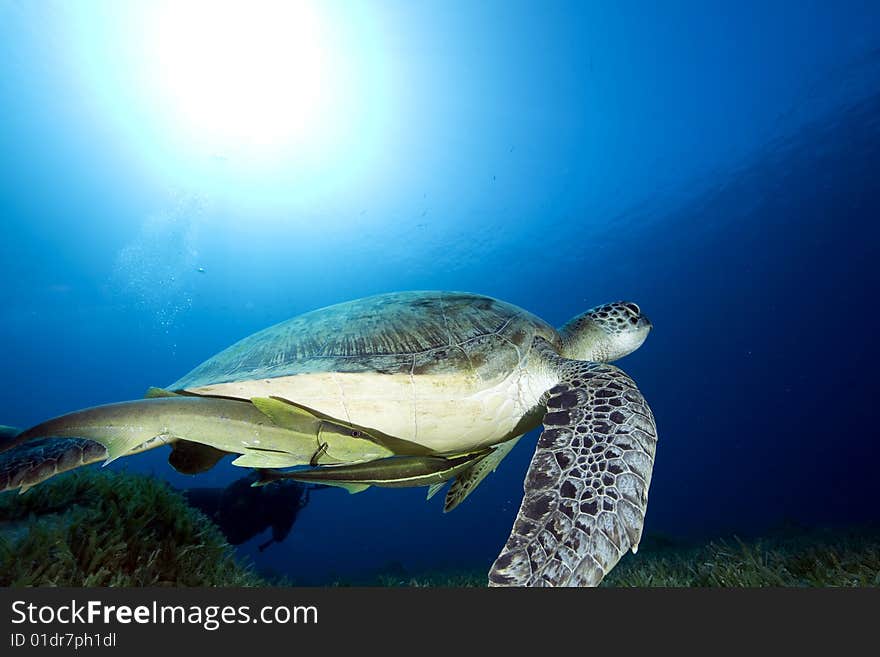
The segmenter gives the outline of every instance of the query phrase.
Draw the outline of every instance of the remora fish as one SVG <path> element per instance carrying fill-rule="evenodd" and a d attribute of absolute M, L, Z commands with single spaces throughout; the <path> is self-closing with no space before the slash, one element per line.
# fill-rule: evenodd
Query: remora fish
<path fill-rule="evenodd" d="M 22 432 L 6 442 L 4 452 L 33 439 L 49 437 L 71 437 L 89 439 L 101 444 L 107 449 L 106 464 L 125 455 L 164 444 L 186 441 L 241 455 L 232 463 L 246 467 L 289 467 L 319 462 L 333 463 L 382 458 L 392 454 L 390 450 L 374 442 L 363 430 L 312 416 L 300 410 L 286 415 L 271 412 L 284 402 L 255 399 L 253 404 L 248 401 L 203 397 L 171 396 L 110 404 L 81 410 L 55 418 Z"/>
<path fill-rule="evenodd" d="M 262 485 L 281 479 L 290 479 L 303 482 L 318 483 L 344 488 L 353 494 L 364 490 L 373 485 L 383 487 L 405 487 L 428 486 L 444 483 L 489 454 L 492 450 L 483 450 L 478 452 L 450 458 L 427 456 L 397 456 L 359 464 L 335 466 L 290 472 L 280 472 L 276 470 L 264 470 L 260 472 L 258 481 L 253 485 Z"/>

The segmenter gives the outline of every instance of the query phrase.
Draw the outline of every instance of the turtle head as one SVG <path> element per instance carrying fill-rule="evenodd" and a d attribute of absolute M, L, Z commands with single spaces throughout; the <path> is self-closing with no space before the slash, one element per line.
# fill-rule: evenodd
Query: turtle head
<path fill-rule="evenodd" d="M 559 331 L 563 342 L 561 355 L 571 359 L 601 362 L 611 362 L 623 357 L 639 348 L 645 340 L 652 327 L 650 320 L 644 315 L 638 305 L 632 302 L 615 302 L 593 308 L 569 320 Z"/>

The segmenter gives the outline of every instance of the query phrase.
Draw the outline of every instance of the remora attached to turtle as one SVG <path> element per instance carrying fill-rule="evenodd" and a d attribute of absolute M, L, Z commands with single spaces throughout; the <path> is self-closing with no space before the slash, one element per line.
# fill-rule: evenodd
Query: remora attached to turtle
<path fill-rule="evenodd" d="M 263 485 L 279 480 L 292 480 L 307 483 L 311 482 L 341 487 L 352 493 L 360 492 L 373 485 L 392 488 L 426 486 L 434 487 L 443 484 L 460 473 L 472 467 L 492 452 L 489 448 L 473 454 L 467 454 L 451 458 L 422 456 L 396 456 L 372 462 L 343 466 L 335 466 L 311 470 L 288 472 L 263 469 L 255 485 Z"/>
<path fill-rule="evenodd" d="M 322 465 L 301 475 L 315 481 L 337 480 L 349 485 L 432 485 L 430 495 L 447 479 L 454 479 L 445 503 L 447 511 L 462 501 L 499 463 L 522 435 L 543 422 L 544 428 L 525 481 L 523 501 L 510 538 L 489 573 L 492 585 L 582 585 L 598 583 L 628 548 L 634 551 L 640 541 L 656 443 L 656 430 L 652 413 L 630 377 L 608 363 L 640 347 L 652 326 L 636 304 L 621 302 L 600 306 L 575 317 L 559 330 L 516 306 L 484 296 L 457 292 L 401 292 L 361 299 L 310 312 L 249 336 L 196 367 L 167 389 L 182 396 L 111 405 L 67 415 L 18 435 L 13 444 L 44 436 L 66 436 L 104 446 L 107 457 L 114 458 L 171 442 L 178 457 L 171 462 L 193 471 L 203 470 L 227 452 L 239 454 L 235 464 L 257 468 Z M 49 472 L 35 456 L 28 461 L 30 472 Z M 0 459 L 0 476 L 15 481 Z M 405 465 L 406 477 L 394 474 Z"/>

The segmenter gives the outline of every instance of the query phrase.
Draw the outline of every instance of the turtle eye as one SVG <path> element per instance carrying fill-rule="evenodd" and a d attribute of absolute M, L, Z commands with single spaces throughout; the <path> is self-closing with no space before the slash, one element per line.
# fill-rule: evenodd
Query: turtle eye
<path fill-rule="evenodd" d="M 353 437 L 358 438 L 362 436 L 362 432 L 358 430 L 353 430 L 350 432 L 350 436 Z"/>

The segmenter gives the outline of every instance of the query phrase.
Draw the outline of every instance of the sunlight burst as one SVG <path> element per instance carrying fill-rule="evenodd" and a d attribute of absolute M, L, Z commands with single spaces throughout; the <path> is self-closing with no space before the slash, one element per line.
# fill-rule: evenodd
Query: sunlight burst
<path fill-rule="evenodd" d="M 209 146 L 220 150 L 259 149 L 276 150 L 313 140 L 329 126 L 324 125 L 334 99 L 333 54 L 327 49 L 323 24 L 313 6 L 301 0 L 212 0 L 192 0 L 187 2 L 168 2 L 157 12 L 151 41 L 154 49 L 151 57 L 154 83 L 161 89 L 160 97 L 190 136 L 197 136 Z"/>

